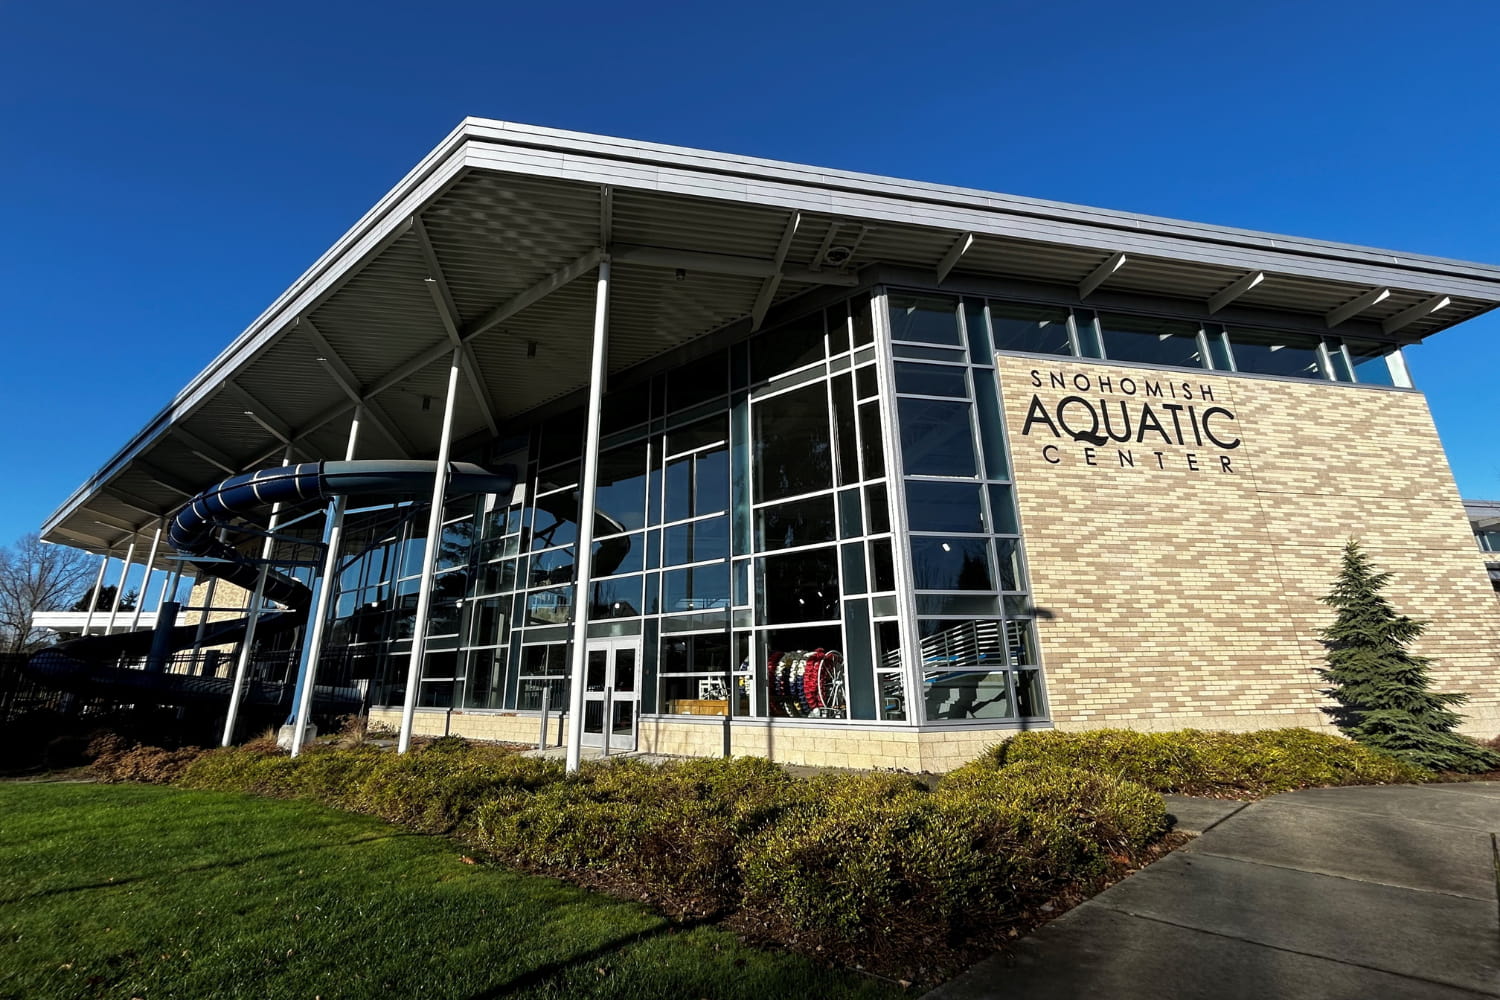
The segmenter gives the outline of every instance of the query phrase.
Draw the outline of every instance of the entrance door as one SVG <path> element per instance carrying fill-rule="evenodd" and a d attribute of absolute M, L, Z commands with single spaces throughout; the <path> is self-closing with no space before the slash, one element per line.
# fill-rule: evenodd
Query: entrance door
<path fill-rule="evenodd" d="M 639 700 L 640 637 L 609 638 L 588 641 L 585 673 L 582 745 L 605 748 L 610 752 L 634 751 L 636 747 Z"/>

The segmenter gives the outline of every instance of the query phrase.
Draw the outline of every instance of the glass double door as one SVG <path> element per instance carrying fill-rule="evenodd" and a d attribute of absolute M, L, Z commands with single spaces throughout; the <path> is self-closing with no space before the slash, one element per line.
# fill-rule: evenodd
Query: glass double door
<path fill-rule="evenodd" d="M 589 640 L 587 650 L 584 691 L 582 745 L 605 748 L 610 752 L 632 751 L 636 748 L 639 702 L 640 637 Z"/>

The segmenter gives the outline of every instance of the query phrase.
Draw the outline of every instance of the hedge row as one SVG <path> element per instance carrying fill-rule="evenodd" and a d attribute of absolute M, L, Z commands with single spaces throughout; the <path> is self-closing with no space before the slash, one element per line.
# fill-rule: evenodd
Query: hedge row
<path fill-rule="evenodd" d="M 653 766 L 630 760 L 586 764 L 571 776 L 555 764 L 455 740 L 441 740 L 405 756 L 370 748 L 310 750 L 297 758 L 249 749 L 210 750 L 188 765 L 176 783 L 185 787 L 308 799 L 381 817 L 426 832 L 455 832 L 504 863 L 532 871 L 579 878 L 648 894 L 675 911 L 706 915 L 740 912 L 752 920 L 833 947 L 868 947 L 899 934 L 904 940 L 958 943 L 979 929 L 1138 859 L 1167 826 L 1162 798 L 1136 783 L 1046 763 L 967 772 L 930 789 L 913 777 L 895 774 L 830 774 L 802 780 L 761 758 L 693 760 Z"/>
<path fill-rule="evenodd" d="M 1241 732 L 1182 730 L 1156 733 L 1106 729 L 1080 732 L 1045 731 L 1020 734 L 989 749 L 967 769 L 993 770 L 1030 762 L 1081 768 L 1135 782 L 1158 792 L 1236 798 L 1254 798 L 1302 788 L 1397 783 L 1419 783 L 1433 778 L 1428 771 L 1342 737 L 1299 728 Z"/>

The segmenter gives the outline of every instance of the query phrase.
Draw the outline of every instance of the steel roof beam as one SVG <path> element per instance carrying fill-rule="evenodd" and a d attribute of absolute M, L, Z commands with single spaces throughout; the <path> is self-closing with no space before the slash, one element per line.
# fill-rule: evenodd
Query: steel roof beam
<path fill-rule="evenodd" d="M 1128 258 L 1124 252 L 1117 252 L 1109 257 L 1080 282 L 1078 289 L 1078 298 L 1084 299 L 1099 287 L 1125 264 Z"/>
<path fill-rule="evenodd" d="M 752 323 L 751 328 L 752 332 L 760 328 L 782 280 L 782 268 L 796 233 L 801 224 L 802 216 L 801 212 L 793 212 L 784 231 L 773 260 L 775 271 L 764 279 L 751 310 Z"/>
<path fill-rule="evenodd" d="M 231 378 L 221 382 L 221 388 L 236 396 L 244 407 L 243 413 L 274 437 L 284 443 L 289 443 L 291 434 L 290 428 L 267 406 Z"/>
<path fill-rule="evenodd" d="M 125 492 L 110 483 L 101 491 L 102 495 L 130 509 L 153 518 L 160 518 L 166 510 L 150 506 L 149 502 Z"/>
<path fill-rule="evenodd" d="M 495 405 L 486 381 L 482 378 L 477 359 L 459 333 L 460 317 L 441 265 L 421 218 L 417 216 L 412 227 L 430 275 L 424 282 L 452 345 L 460 349 L 460 367 L 474 394 L 491 435 L 498 436 L 498 426 L 495 416 Z"/>
<path fill-rule="evenodd" d="M 175 479 L 173 475 L 144 459 L 136 459 L 133 464 L 148 480 L 163 488 L 187 498 L 195 496 L 198 490 L 180 480 Z"/>
<path fill-rule="evenodd" d="M 469 340 L 495 326 L 596 268 L 605 255 L 601 248 L 595 248 L 505 302 L 495 307 L 475 321 L 464 326 L 460 332 L 463 340 Z"/>
<path fill-rule="evenodd" d="M 617 244 L 610 249 L 614 261 L 671 269 L 694 270 L 707 273 L 762 278 L 778 275 L 783 279 L 801 283 L 846 286 L 858 285 L 858 277 L 844 273 L 816 271 L 808 268 L 778 267 L 773 260 L 732 255 L 625 244 Z"/>
<path fill-rule="evenodd" d="M 1451 297 L 1437 294 L 1385 320 L 1382 324 L 1382 331 L 1387 334 L 1392 334 L 1426 317 L 1451 305 Z"/>
<path fill-rule="evenodd" d="M 1328 312 L 1325 317 L 1325 322 L 1330 329 L 1336 327 L 1356 315 L 1383 302 L 1391 296 L 1392 292 L 1390 288 L 1381 287 L 1369 290 L 1350 301 Z"/>
<path fill-rule="evenodd" d="M 941 284 L 947 277 L 963 256 L 973 246 L 975 238 L 973 233 L 964 233 L 954 244 L 938 264 L 935 274 L 936 283 Z"/>
<path fill-rule="evenodd" d="M 1211 297 L 1208 303 L 1209 314 L 1215 314 L 1237 299 L 1262 283 L 1266 277 L 1265 271 L 1256 271 L 1246 274 Z"/>
<path fill-rule="evenodd" d="M 233 459 L 179 425 L 174 425 L 171 429 L 190 449 L 194 454 L 228 474 L 233 475 L 240 471 L 233 465 Z"/>
<path fill-rule="evenodd" d="M 415 448 L 380 404 L 372 398 L 366 398 L 357 377 L 312 320 L 304 316 L 294 321 L 294 326 L 302 329 L 318 353 L 317 359 L 334 382 L 353 403 L 365 403 L 366 417 L 374 428 L 387 438 L 403 458 L 415 454 Z"/>

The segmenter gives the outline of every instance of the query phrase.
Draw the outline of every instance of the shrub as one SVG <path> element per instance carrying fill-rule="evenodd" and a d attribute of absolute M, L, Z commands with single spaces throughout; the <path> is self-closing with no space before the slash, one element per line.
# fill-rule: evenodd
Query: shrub
<path fill-rule="evenodd" d="M 190 747 L 171 749 L 130 744 L 117 735 L 110 733 L 92 739 L 85 752 L 92 760 L 89 768 L 102 783 L 138 782 L 164 784 L 176 782 L 195 760 L 206 752 L 201 748 Z"/>
<path fill-rule="evenodd" d="M 948 780 L 960 780 L 962 774 L 1034 762 L 1050 763 L 1108 774 L 1139 783 L 1157 792 L 1238 797 L 1255 797 L 1299 788 L 1423 781 L 1426 773 L 1391 756 L 1335 735 L 1297 728 L 1248 732 L 1095 730 L 1082 732 L 1037 731 L 1019 734 L 981 754 L 980 758 L 954 772 Z"/>

